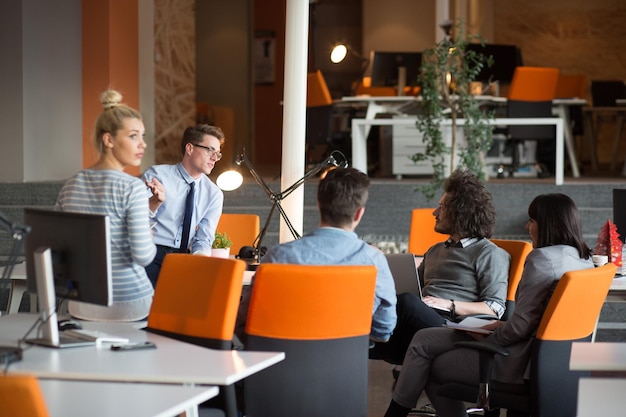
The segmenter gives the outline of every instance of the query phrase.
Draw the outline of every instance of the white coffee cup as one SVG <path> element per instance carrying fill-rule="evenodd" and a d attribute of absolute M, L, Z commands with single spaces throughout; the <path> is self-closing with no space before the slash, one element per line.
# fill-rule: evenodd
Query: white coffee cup
<path fill-rule="evenodd" d="M 598 267 L 604 265 L 608 263 L 608 256 L 606 255 L 592 255 L 592 260 L 595 266 Z"/>

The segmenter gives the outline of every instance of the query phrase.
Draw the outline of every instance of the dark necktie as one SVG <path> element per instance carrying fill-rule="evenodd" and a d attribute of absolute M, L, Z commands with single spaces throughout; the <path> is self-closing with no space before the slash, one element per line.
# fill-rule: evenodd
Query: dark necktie
<path fill-rule="evenodd" d="M 189 184 L 190 188 L 186 200 L 184 217 L 183 221 L 182 236 L 180 245 L 179 252 L 184 253 L 188 252 L 190 230 L 191 224 L 191 220 L 193 212 L 195 187 L 195 182 L 193 181 Z"/>

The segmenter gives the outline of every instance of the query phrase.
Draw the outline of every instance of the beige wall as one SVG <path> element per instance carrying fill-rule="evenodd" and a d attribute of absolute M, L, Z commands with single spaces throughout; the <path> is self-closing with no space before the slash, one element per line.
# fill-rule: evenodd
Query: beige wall
<path fill-rule="evenodd" d="M 383 1 L 375 0 L 363 0 L 363 50 L 368 52 L 373 50 L 386 51 L 421 51 L 433 45 L 435 41 L 435 0 L 387 0 Z"/>

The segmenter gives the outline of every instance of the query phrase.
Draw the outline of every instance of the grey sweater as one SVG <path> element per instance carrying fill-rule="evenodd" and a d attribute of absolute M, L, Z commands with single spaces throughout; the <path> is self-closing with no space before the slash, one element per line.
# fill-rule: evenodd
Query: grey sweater
<path fill-rule="evenodd" d="M 424 256 L 424 260 L 418 268 L 419 275 L 423 285 L 423 294 L 440 298 L 471 302 L 485 301 L 500 317 L 504 311 L 507 290 L 510 261 L 510 254 L 487 239 L 480 239 L 467 246 L 448 246 L 444 243 L 440 243 L 431 247 Z"/>

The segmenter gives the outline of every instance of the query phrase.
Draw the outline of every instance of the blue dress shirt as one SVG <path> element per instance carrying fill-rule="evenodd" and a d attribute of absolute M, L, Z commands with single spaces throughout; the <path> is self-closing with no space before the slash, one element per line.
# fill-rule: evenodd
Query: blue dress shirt
<path fill-rule="evenodd" d="M 154 244 L 175 248 L 180 246 L 182 235 L 182 226 L 185 209 L 185 202 L 189 189 L 189 184 L 194 180 L 187 172 L 181 163 L 174 165 L 156 165 L 151 167 L 143 174 L 143 178 L 149 182 L 155 177 L 164 185 L 166 198 L 165 202 L 158 209 L 154 220 L 156 224 L 153 229 Z M 223 204 L 223 192 L 205 175 L 201 175 L 195 182 L 195 204 L 192 218 L 189 247 L 191 252 L 210 251 L 218 222 L 222 212 Z"/>

